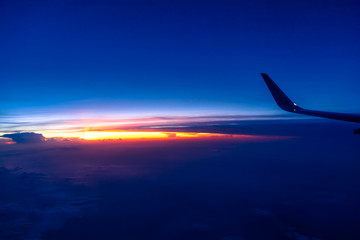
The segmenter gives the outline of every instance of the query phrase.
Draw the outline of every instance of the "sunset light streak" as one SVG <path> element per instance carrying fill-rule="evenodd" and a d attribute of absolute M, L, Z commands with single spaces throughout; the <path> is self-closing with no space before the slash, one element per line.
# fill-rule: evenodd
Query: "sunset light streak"
<path fill-rule="evenodd" d="M 192 139 L 196 138 L 198 139 L 221 138 L 249 138 L 255 136 L 247 135 L 234 135 L 230 134 L 210 133 L 181 132 L 163 132 L 141 131 L 115 131 L 111 132 L 105 131 L 90 131 L 84 133 L 84 135 L 80 137 L 80 139 L 87 140 L 99 140 L 112 139 L 127 140 L 144 139 L 148 140 L 155 139 L 187 139 L 191 138 Z"/>
<path fill-rule="evenodd" d="M 276 120 L 289 119 L 283 116 L 256 115 L 258 116 L 242 115 L 228 115 L 222 116 L 218 115 L 208 116 L 161 116 L 130 118 L 110 114 L 106 116 L 77 115 L 75 113 L 71 115 L 62 114 L 57 120 L 57 116 L 50 115 L 41 117 L 32 115 L 25 117 L 7 116 L 0 125 L 0 136 L 8 133 L 29 132 L 41 133 L 46 139 L 55 138 L 77 139 L 88 140 L 111 139 L 169 139 L 174 138 L 178 139 L 183 138 L 207 138 L 211 137 L 222 138 L 239 137 L 234 135 L 215 133 L 210 133 L 203 129 L 198 131 L 194 130 L 199 126 L 230 125 L 242 122 Z M 178 129 L 185 129 L 187 128 L 192 129 L 193 133 L 184 131 Z"/>

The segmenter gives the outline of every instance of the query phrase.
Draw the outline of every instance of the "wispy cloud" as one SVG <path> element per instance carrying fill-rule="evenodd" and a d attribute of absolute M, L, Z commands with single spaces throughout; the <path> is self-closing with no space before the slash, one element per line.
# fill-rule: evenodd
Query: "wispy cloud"
<path fill-rule="evenodd" d="M 55 116 L 41 117 L 31 116 L 27 117 L 23 116 L 21 118 L 17 117 L 8 117 L 0 123 L 0 133 L 4 134 L 16 132 L 40 132 L 46 137 L 80 137 L 84 131 L 110 131 L 136 129 L 163 129 L 191 127 L 200 125 L 204 126 L 233 124 L 238 122 L 251 121 L 261 121 L 270 120 L 289 119 L 288 115 L 221 115 L 177 116 L 161 116 L 130 118 L 123 117 L 118 115 L 96 116 L 88 115 L 88 116 L 72 114 L 74 115 L 64 115 L 58 118 Z"/>

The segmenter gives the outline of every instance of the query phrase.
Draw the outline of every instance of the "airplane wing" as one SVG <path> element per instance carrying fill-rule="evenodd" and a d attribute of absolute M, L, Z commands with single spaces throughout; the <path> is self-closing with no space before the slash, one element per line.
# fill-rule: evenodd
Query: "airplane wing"
<path fill-rule="evenodd" d="M 307 115 L 326 118 L 339 120 L 353 122 L 360 123 L 360 115 L 358 114 L 337 113 L 304 109 L 298 106 L 287 97 L 286 95 L 275 83 L 267 74 L 263 73 L 261 73 L 262 76 L 271 93 L 277 104 L 280 108 L 286 111 L 294 113 Z"/>

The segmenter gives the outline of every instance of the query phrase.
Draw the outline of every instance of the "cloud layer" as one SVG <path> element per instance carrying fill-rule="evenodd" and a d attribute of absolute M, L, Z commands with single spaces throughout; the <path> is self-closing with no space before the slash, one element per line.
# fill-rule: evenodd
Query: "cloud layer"
<path fill-rule="evenodd" d="M 17 133 L 7 134 L 2 135 L 2 137 L 11 138 L 14 142 L 22 144 L 31 143 L 40 143 L 45 141 L 45 137 L 41 134 L 32 132 L 25 132 L 21 133 Z"/>

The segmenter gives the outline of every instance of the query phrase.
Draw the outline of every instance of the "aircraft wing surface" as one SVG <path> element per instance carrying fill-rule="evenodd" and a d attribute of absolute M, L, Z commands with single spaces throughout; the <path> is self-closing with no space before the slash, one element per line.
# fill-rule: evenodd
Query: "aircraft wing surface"
<path fill-rule="evenodd" d="M 306 115 L 326 118 L 345 121 L 352 122 L 360 123 L 360 114 L 339 113 L 311 110 L 304 109 L 298 106 L 288 98 L 286 94 L 282 91 L 268 75 L 264 73 L 261 73 L 262 76 L 274 99 L 279 107 L 284 110 L 289 112 Z"/>

